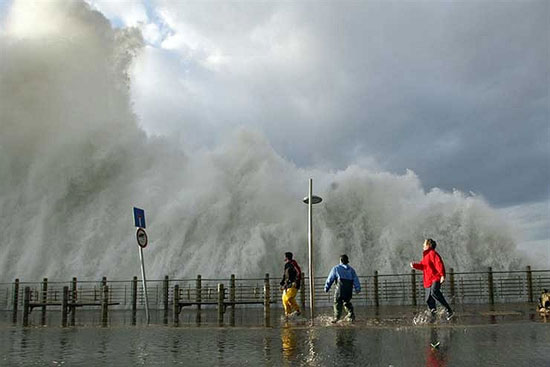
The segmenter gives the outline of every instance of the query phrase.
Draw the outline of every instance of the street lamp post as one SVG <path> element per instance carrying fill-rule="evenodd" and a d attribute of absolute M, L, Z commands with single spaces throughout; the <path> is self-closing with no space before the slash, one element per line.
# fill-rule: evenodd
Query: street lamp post
<path fill-rule="evenodd" d="M 313 238 L 312 215 L 312 205 L 320 203 L 323 199 L 321 197 L 313 195 L 313 185 L 311 177 L 309 180 L 309 189 L 308 196 L 302 200 L 304 203 L 308 204 L 308 260 L 309 282 L 309 289 L 310 297 L 309 301 L 310 305 L 310 317 L 313 323 L 314 317 L 314 277 L 313 254 Z"/>

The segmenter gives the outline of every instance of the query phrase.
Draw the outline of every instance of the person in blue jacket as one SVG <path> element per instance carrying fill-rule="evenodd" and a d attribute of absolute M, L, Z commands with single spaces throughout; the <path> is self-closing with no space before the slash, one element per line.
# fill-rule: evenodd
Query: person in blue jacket
<path fill-rule="evenodd" d="M 332 285 L 336 280 L 336 287 L 334 299 L 334 315 L 335 319 L 331 322 L 335 323 L 341 318 L 343 306 L 345 307 L 349 318 L 351 321 L 355 321 L 355 316 L 351 300 L 354 287 L 356 293 L 359 293 L 361 289 L 360 283 L 355 271 L 349 264 L 349 258 L 346 254 L 340 256 L 340 264 L 333 267 L 327 278 L 325 285 L 325 292 L 329 291 Z"/>

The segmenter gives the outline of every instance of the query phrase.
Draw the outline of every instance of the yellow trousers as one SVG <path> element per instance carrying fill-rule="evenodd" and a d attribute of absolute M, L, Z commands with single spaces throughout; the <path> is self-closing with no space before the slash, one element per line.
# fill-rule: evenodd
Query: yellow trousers
<path fill-rule="evenodd" d="M 298 290 L 293 285 L 292 287 L 287 289 L 283 291 L 282 298 L 283 308 L 284 306 L 284 311 L 286 316 L 290 315 L 293 311 L 293 309 L 299 312 L 301 310 L 300 309 L 295 299 Z"/>

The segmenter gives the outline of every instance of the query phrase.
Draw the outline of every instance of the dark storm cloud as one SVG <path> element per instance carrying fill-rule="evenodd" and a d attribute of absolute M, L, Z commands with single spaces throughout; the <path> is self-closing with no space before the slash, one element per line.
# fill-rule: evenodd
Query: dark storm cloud
<path fill-rule="evenodd" d="M 370 156 L 383 168 L 397 173 L 411 168 L 418 174 L 426 188 L 436 187 L 477 192 L 499 206 L 548 199 L 550 177 L 549 110 L 549 3 L 545 1 L 484 2 L 312 2 L 241 6 L 223 6 L 213 14 L 212 3 L 160 3 L 160 12 L 174 32 L 168 48 L 179 52 L 186 72 L 179 78 L 170 78 L 174 88 L 188 90 L 175 99 L 173 111 L 155 111 L 156 106 L 143 95 L 139 104 L 144 118 L 175 115 L 181 118 L 172 124 L 182 126 L 188 143 L 200 145 L 238 125 L 250 125 L 263 130 L 279 153 L 299 164 L 341 168 Z M 210 56 L 220 54 L 220 62 L 212 65 Z M 152 100 L 157 99 L 162 88 L 156 88 Z"/>

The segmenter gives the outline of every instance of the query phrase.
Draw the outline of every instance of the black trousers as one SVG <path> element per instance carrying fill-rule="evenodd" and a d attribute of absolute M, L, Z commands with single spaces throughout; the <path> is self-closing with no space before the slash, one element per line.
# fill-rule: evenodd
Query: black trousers
<path fill-rule="evenodd" d="M 343 308 L 345 308 L 351 318 L 354 319 L 355 317 L 353 306 L 351 300 L 353 293 L 353 281 L 344 279 L 339 279 L 336 289 L 334 299 L 334 315 L 336 319 L 340 319 L 342 315 Z"/>
<path fill-rule="evenodd" d="M 431 287 L 425 289 L 425 296 L 426 302 L 430 311 L 435 312 L 436 308 L 436 300 L 445 308 L 447 312 L 451 313 L 452 309 L 451 308 L 445 299 L 440 289 L 441 285 L 439 281 L 435 281 L 437 282 L 432 283 Z"/>

